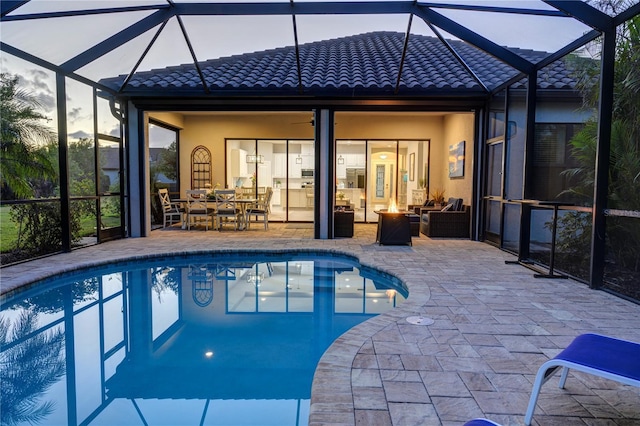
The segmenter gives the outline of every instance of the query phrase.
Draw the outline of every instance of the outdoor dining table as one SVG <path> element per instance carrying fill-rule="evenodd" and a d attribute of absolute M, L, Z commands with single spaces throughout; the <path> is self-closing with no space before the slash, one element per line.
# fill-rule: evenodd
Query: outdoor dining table
<path fill-rule="evenodd" d="M 234 201 L 239 207 L 242 213 L 243 221 L 246 220 L 246 210 L 248 205 L 254 204 L 259 201 L 257 198 L 239 198 Z M 173 202 L 180 203 L 184 210 L 182 224 L 182 229 L 187 229 L 186 218 L 187 212 L 186 208 L 187 198 L 178 198 L 176 199 L 172 199 Z M 207 200 L 215 204 L 215 199 L 212 195 Z M 242 223 L 242 226 L 238 228 L 243 231 L 247 228 L 245 223 Z"/>

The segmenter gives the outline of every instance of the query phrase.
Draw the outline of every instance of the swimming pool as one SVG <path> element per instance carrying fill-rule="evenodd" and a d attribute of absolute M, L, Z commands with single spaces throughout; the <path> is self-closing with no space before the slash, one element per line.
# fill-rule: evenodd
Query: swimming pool
<path fill-rule="evenodd" d="M 355 325 L 400 304 L 408 294 L 405 287 L 392 277 L 360 265 L 350 257 L 314 253 L 290 254 L 227 253 L 175 257 L 123 263 L 66 274 L 18 293 L 2 304 L 0 330 L 8 333 L 1 346 L 2 423 L 14 422 L 21 411 L 24 422 L 41 418 L 40 424 L 107 424 L 306 425 L 308 420 L 311 385 L 317 362 L 333 340 Z"/>

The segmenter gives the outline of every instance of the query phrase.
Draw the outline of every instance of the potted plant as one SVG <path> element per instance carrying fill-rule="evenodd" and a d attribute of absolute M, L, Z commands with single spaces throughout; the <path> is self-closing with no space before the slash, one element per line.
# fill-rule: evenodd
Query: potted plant
<path fill-rule="evenodd" d="M 438 189 L 434 189 L 431 193 L 431 197 L 436 205 L 441 205 L 444 203 L 445 199 L 445 193 L 444 189 L 440 188 L 436 188 Z"/>

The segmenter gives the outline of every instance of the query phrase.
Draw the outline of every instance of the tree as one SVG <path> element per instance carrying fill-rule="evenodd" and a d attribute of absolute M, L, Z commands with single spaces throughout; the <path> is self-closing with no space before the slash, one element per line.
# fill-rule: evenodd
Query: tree
<path fill-rule="evenodd" d="M 640 211 L 640 16 L 636 16 L 619 26 L 617 33 L 614 79 L 614 99 L 612 114 L 609 167 L 608 208 Z M 636 219 L 624 219 L 610 216 L 607 220 L 607 265 L 608 273 L 607 282 L 617 281 L 618 291 L 636 298 L 640 298 L 640 290 L 635 283 L 640 277 L 640 222 Z M 598 123 L 594 118 L 570 141 L 572 154 L 580 166 L 563 172 L 579 183 L 568 190 L 589 205 L 593 200 L 598 129 Z M 588 253 L 590 240 L 584 237 L 590 234 L 590 222 L 580 219 L 578 211 L 564 216 L 560 222 L 558 238 L 560 251 L 573 252 L 576 262 L 589 262 L 583 254 Z M 572 61 L 586 107 L 597 108 L 599 88 L 599 81 L 593 67 L 593 61 Z M 606 2 L 607 7 L 622 9 L 626 8 L 626 2 Z"/>
<path fill-rule="evenodd" d="M 158 172 L 163 174 L 169 179 L 173 181 L 177 181 L 177 149 L 176 142 L 174 141 L 159 154 L 157 168 Z"/>
<path fill-rule="evenodd" d="M 18 77 L 3 73 L 0 76 L 0 118 L 1 122 L 0 139 L 0 184 L 3 190 L 3 195 L 12 194 L 18 198 L 26 198 L 33 197 L 35 192 L 29 179 L 54 177 L 56 172 L 53 166 L 43 151 L 37 148 L 39 143 L 46 143 L 55 140 L 55 133 L 46 125 L 47 117 L 38 111 L 40 104 L 34 96 L 17 87 Z"/>
<path fill-rule="evenodd" d="M 2 382 L 0 389 L 1 421 L 2 425 L 35 424 L 45 419 L 54 410 L 54 403 L 50 401 L 41 402 L 41 398 L 48 388 L 62 378 L 65 372 L 64 347 L 64 333 L 58 329 L 36 332 L 38 328 L 38 314 L 28 311 L 23 311 L 13 324 L 7 318 L 0 318 L 0 344 L 5 349 L 0 355 L 0 378 Z"/>

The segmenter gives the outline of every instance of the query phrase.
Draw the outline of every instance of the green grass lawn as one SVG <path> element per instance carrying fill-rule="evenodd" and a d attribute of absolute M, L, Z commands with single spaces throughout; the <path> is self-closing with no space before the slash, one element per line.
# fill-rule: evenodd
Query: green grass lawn
<path fill-rule="evenodd" d="M 0 208 L 0 252 L 4 252 L 9 251 L 15 246 L 15 242 L 17 238 L 18 233 L 17 224 L 11 220 L 9 214 L 10 206 L 4 206 Z"/>
<path fill-rule="evenodd" d="M 15 248 L 15 244 L 18 237 L 18 224 L 11 220 L 10 215 L 10 206 L 0 207 L 0 252 L 7 252 L 11 251 Z M 81 227 L 79 234 L 81 237 L 92 236 L 96 234 L 96 221 L 94 216 L 86 216 L 82 218 L 80 223 Z M 103 225 L 106 227 L 115 227 L 119 225 L 120 219 L 117 215 L 105 215 L 103 218 Z"/>

